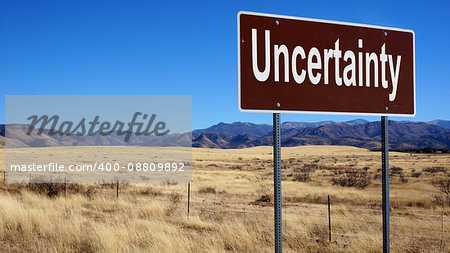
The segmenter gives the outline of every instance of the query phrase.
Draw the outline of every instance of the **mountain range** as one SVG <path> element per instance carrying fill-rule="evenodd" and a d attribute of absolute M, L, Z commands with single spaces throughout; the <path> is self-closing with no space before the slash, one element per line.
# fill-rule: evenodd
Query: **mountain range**
<path fill-rule="evenodd" d="M 281 124 L 281 140 L 283 146 L 319 145 L 342 145 L 353 146 L 376 150 L 381 148 L 381 125 L 379 121 L 371 122 L 361 119 L 343 122 L 325 121 L 313 123 L 303 122 L 285 122 Z M 205 129 L 193 130 L 193 147 L 222 148 L 241 148 L 266 145 L 272 145 L 272 126 L 265 124 L 256 124 L 245 122 L 236 122 L 229 124 L 223 122 Z M 427 147 L 440 148 L 450 148 L 450 121 L 438 120 L 429 122 L 389 121 L 389 140 L 391 149 L 418 149 Z"/>
<path fill-rule="evenodd" d="M 189 146 L 192 139 L 192 147 L 217 148 L 241 148 L 268 145 L 272 145 L 272 126 L 265 124 L 256 124 L 247 122 L 221 123 L 207 128 L 194 130 L 190 133 L 178 134 L 170 134 L 162 137 L 148 136 L 137 136 L 133 135 L 129 142 L 124 142 L 123 137 L 116 134 L 105 136 L 69 136 L 49 135 L 47 130 L 40 136 L 29 136 L 25 134 L 27 127 L 23 125 L 8 125 L 8 147 L 64 146 L 71 145 L 79 146 L 84 145 L 126 145 L 149 146 Z M 343 122 L 325 121 L 312 123 L 308 122 L 285 122 L 281 124 L 282 146 L 321 145 L 342 145 L 359 147 L 374 150 L 380 149 L 381 131 L 381 125 L 379 121 L 371 122 L 361 119 Z M 394 121 L 389 121 L 389 141 L 391 149 L 418 149 L 427 147 L 440 148 L 450 148 L 450 121 L 442 120 L 435 120 L 428 122 Z M 0 125 L 0 146 L 5 146 L 5 125 Z"/>
<path fill-rule="evenodd" d="M 130 139 L 126 143 L 124 140 L 124 135 L 118 135 L 116 132 L 109 135 L 104 136 L 97 134 L 91 136 L 85 135 L 86 136 L 69 135 L 49 134 L 49 130 L 45 129 L 39 136 L 34 130 L 30 136 L 26 134 L 30 125 L 16 124 L 10 124 L 6 130 L 4 125 L 0 125 L 0 145 L 5 145 L 5 134 L 7 131 L 7 148 L 39 147 L 72 146 L 156 146 L 162 147 L 173 146 L 191 147 L 192 137 L 191 132 L 182 134 L 175 133 L 159 137 L 152 135 L 149 136 L 132 134 Z"/>

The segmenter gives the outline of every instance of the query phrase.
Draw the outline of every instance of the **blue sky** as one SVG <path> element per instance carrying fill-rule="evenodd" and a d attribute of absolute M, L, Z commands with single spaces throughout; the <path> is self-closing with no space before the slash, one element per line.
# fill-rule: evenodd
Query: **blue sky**
<path fill-rule="evenodd" d="M 237 33 L 236 14 L 241 10 L 396 27 L 414 29 L 416 36 L 416 87 L 417 113 L 415 118 L 392 118 L 396 120 L 429 121 L 436 119 L 450 120 L 449 100 L 450 96 L 450 82 L 447 76 L 450 70 L 450 4 L 446 1 L 238 1 L 206 1 L 202 2 L 184 1 L 9 1 L 1 0 L 0 8 L 0 122 L 4 122 L 4 95 L 55 94 L 107 94 L 192 95 L 193 107 L 193 128 L 203 128 L 221 122 L 246 121 L 271 124 L 272 114 L 239 112 L 237 104 L 237 56 L 236 41 Z M 373 121 L 380 118 L 372 117 L 283 114 L 282 121 L 312 121 L 331 120 L 340 121 L 362 118 Z"/>

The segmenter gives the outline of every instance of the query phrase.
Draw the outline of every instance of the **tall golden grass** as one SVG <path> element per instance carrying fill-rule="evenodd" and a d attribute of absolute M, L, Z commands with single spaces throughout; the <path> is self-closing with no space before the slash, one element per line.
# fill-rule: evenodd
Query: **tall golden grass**
<path fill-rule="evenodd" d="M 0 252 L 22 251 L 31 252 L 273 252 L 273 224 L 271 147 L 258 147 L 236 150 L 193 149 L 193 181 L 191 185 L 191 214 L 187 218 L 187 184 L 134 184 L 121 186 L 118 200 L 113 185 L 72 185 L 66 197 L 61 194 L 54 197 L 36 193 L 26 185 L 0 183 Z M 382 241 L 381 222 L 381 178 L 377 177 L 381 153 L 350 147 L 324 146 L 282 148 L 283 170 L 283 247 L 286 252 L 381 252 Z M 436 196 L 443 196 L 431 182 L 437 179 L 448 179 L 450 159 L 449 154 L 413 154 L 391 152 L 391 167 L 400 167 L 406 182 L 402 181 L 399 174 L 391 174 L 391 246 L 393 252 L 450 252 L 450 242 L 449 205 L 436 202 Z M 366 170 L 371 179 L 370 185 L 363 189 L 333 185 L 332 179 L 349 170 Z M 332 242 L 328 241 L 327 195 L 332 198 Z M 295 179 L 295 173 L 310 173 L 309 182 L 300 182 Z M 258 201 L 262 195 L 268 195 L 269 202 Z M 429 167 L 443 167 L 437 173 Z M 421 171 L 420 177 L 411 176 Z"/>

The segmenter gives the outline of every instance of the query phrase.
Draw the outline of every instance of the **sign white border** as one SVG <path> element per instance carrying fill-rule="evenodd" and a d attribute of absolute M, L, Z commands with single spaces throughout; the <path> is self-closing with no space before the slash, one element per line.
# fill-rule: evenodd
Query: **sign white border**
<path fill-rule="evenodd" d="M 415 34 L 413 30 L 372 25 L 361 24 L 346 22 L 324 20 L 289 16 L 261 13 L 245 11 L 239 11 L 237 15 L 237 39 L 238 61 L 238 103 L 239 111 L 244 112 L 269 113 L 280 113 L 303 114 L 316 114 L 339 115 L 352 115 L 375 116 L 387 116 L 410 117 L 414 117 L 416 114 L 416 79 L 415 56 Z M 305 21 L 309 21 L 323 23 L 334 24 L 358 27 L 371 28 L 381 29 L 386 30 L 406 32 L 412 33 L 413 37 L 413 90 L 414 110 L 414 114 L 405 114 L 383 113 L 370 113 L 336 112 L 314 111 L 295 111 L 273 110 L 266 110 L 242 109 L 241 104 L 241 85 L 240 46 L 241 42 L 240 33 L 240 14 L 245 14 L 249 15 L 288 19 Z"/>

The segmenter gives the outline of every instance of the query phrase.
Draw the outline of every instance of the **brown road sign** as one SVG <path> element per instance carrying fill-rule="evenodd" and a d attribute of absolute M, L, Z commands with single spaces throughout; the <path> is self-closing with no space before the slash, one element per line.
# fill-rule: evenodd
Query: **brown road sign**
<path fill-rule="evenodd" d="M 239 110 L 249 112 L 275 112 L 329 114 L 346 114 L 408 116 L 415 116 L 415 79 L 414 32 L 411 30 L 310 19 L 248 12 L 238 12 Z"/>

